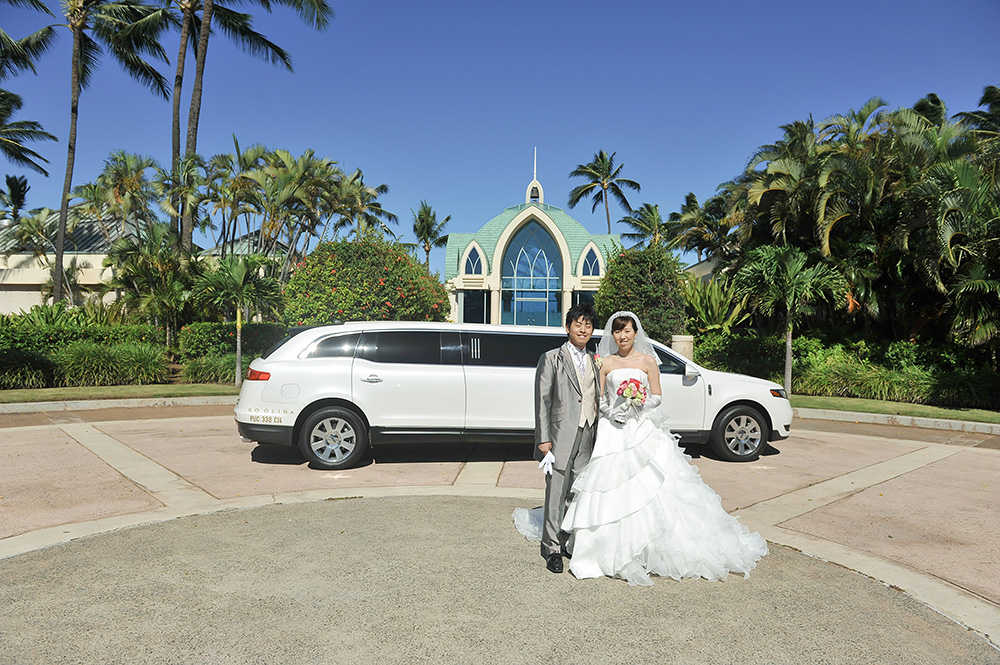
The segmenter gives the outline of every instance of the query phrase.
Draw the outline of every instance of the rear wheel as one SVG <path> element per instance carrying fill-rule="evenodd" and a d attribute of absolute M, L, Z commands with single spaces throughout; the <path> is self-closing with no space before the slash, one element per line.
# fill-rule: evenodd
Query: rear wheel
<path fill-rule="evenodd" d="M 712 450 L 720 457 L 728 461 L 752 461 L 758 459 L 760 452 L 767 440 L 767 421 L 756 409 L 743 405 L 737 405 L 726 409 L 717 420 L 710 439 Z"/>
<path fill-rule="evenodd" d="M 361 418 L 351 410 L 341 407 L 332 406 L 323 408 L 310 415 L 301 426 L 299 437 L 299 450 L 311 465 L 325 469 L 343 469 L 355 466 L 367 457 L 369 446 L 368 431 Z"/>

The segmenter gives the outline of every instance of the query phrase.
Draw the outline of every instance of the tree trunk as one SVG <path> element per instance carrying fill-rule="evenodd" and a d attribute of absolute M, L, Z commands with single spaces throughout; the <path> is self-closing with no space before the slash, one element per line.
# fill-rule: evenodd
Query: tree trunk
<path fill-rule="evenodd" d="M 67 144 L 67 160 L 60 208 L 55 246 L 55 257 L 52 276 L 53 284 L 53 302 L 58 302 L 64 299 L 63 284 L 63 261 L 65 240 L 68 216 L 68 208 L 74 168 L 76 143 L 78 111 L 80 92 L 80 63 L 81 37 L 79 29 L 73 28 L 71 87 L 71 110 L 70 125 Z"/>
<path fill-rule="evenodd" d="M 431 249 L 429 244 L 425 243 L 424 247 L 426 256 L 425 261 L 425 266 L 427 270 L 428 274 L 430 274 L 429 263 L 429 257 Z"/>
<path fill-rule="evenodd" d="M 786 391 L 786 395 L 790 398 L 792 393 L 792 364 L 793 360 L 792 353 L 792 324 L 789 319 L 786 325 L 785 356 L 784 379 L 784 386 Z"/>
<path fill-rule="evenodd" d="M 243 377 L 242 372 L 242 307 L 237 303 L 236 312 L 236 354 L 235 387 L 241 387 Z"/>
<path fill-rule="evenodd" d="M 188 117 L 188 127 L 185 156 L 191 157 L 197 153 L 197 140 L 203 85 L 204 70 L 211 24 L 213 8 L 213 0 L 204 0 L 199 39 L 196 56 L 196 68 Z M 181 230 L 181 244 L 186 249 L 191 249 L 193 241 L 193 206 L 185 206 L 182 217 Z"/>
<path fill-rule="evenodd" d="M 608 200 L 608 196 L 607 187 L 603 187 L 603 198 L 604 204 L 606 211 L 608 229 L 609 236 L 612 232 L 610 218 L 610 214 Z"/>
<path fill-rule="evenodd" d="M 172 129 L 171 133 L 172 145 L 171 159 L 173 179 L 176 186 L 180 156 L 180 108 L 185 61 L 189 39 L 190 23 L 192 15 L 189 10 L 183 10 L 182 23 L 172 99 Z M 180 214 L 172 216 L 172 222 L 179 238 L 181 237 Z M 179 197 L 173 200 L 174 209 L 180 213 L 182 204 Z"/>

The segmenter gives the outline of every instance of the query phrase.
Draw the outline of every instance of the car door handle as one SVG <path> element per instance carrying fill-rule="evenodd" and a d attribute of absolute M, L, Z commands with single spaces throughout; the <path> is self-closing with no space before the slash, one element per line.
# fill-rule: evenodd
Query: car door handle
<path fill-rule="evenodd" d="M 378 383 L 382 382 L 382 378 L 373 374 L 361 379 L 362 382 L 371 383 Z"/>

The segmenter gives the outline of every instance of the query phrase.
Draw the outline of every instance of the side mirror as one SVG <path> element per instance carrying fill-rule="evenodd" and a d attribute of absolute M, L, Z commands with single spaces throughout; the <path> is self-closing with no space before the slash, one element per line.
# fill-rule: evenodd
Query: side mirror
<path fill-rule="evenodd" d="M 686 379 L 694 379 L 700 376 L 700 372 L 698 368 L 690 364 L 685 364 L 685 371 L 684 375 Z"/>

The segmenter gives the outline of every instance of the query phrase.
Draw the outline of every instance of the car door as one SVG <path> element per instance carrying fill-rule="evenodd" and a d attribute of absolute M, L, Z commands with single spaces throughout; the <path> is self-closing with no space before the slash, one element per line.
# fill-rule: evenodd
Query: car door
<path fill-rule="evenodd" d="M 442 337 L 455 338 L 452 343 L 445 339 L 447 348 L 457 351 L 457 333 L 420 330 L 379 330 L 364 332 L 359 342 L 353 368 L 352 387 L 354 400 L 367 416 L 372 427 L 397 430 L 448 430 L 461 431 L 465 425 L 465 377 L 458 352 L 442 352 Z"/>
<path fill-rule="evenodd" d="M 676 431 L 700 431 L 705 429 L 705 381 L 703 377 L 685 377 L 686 362 L 680 357 L 661 347 L 654 345 L 654 349 L 659 357 L 663 405 L 670 419 L 670 429 Z"/>
<path fill-rule="evenodd" d="M 462 339 L 467 395 L 466 430 L 511 430 L 526 431 L 534 429 L 534 377 L 539 358 L 544 352 L 562 345 L 566 339 L 565 335 L 553 335 L 522 333 L 478 332 L 462 332 Z"/>

